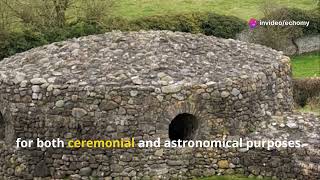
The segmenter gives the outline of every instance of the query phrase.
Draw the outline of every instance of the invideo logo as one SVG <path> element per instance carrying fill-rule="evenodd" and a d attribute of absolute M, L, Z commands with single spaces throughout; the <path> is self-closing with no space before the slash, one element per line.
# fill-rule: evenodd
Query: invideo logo
<path fill-rule="evenodd" d="M 248 22 L 250 29 L 254 29 L 258 24 L 257 20 L 254 18 L 250 18 L 249 22 Z"/>
<path fill-rule="evenodd" d="M 254 18 L 250 18 L 248 22 L 250 29 L 254 29 L 255 28 L 259 25 L 260 26 L 304 26 L 308 27 L 309 25 L 309 21 L 304 21 L 286 20 L 257 20 Z"/>

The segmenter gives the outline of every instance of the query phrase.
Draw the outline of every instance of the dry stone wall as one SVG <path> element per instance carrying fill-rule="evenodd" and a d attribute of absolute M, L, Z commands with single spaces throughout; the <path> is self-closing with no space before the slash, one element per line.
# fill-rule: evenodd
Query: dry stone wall
<path fill-rule="evenodd" d="M 289 56 L 303 54 L 308 53 L 319 52 L 320 50 L 320 35 L 318 34 L 312 34 L 314 35 L 309 35 L 305 36 L 292 40 L 291 39 L 283 40 L 284 41 L 281 46 L 279 50 L 283 51 L 284 54 Z M 257 37 L 257 36 L 254 31 L 250 30 L 245 30 L 238 34 L 237 35 L 236 39 L 247 42 L 255 43 L 259 43 L 259 40 L 254 39 Z"/>
<path fill-rule="evenodd" d="M 274 115 L 285 116 L 292 111 L 292 95 L 289 58 L 274 50 L 258 45 L 206 36 L 164 31 L 141 32 L 115 32 L 69 40 L 34 49 L 3 60 L 0 64 L 0 107 L 6 129 L 5 140 L 0 147 L 0 179 L 31 179 L 39 177 L 43 179 L 86 179 L 90 178 L 107 179 L 186 179 L 197 176 L 208 176 L 216 174 L 248 173 L 265 176 L 287 177 L 291 173 L 292 178 L 319 177 L 319 171 L 311 168 L 312 176 L 302 175 L 294 173 L 294 169 L 279 174 L 271 169 L 256 171 L 251 166 L 260 168 L 257 159 L 252 162 L 246 153 L 240 149 L 198 148 L 153 148 L 107 149 L 33 148 L 15 148 L 15 138 L 30 139 L 40 138 L 50 140 L 55 138 L 68 139 L 116 139 L 134 137 L 136 141 L 161 139 L 168 140 L 170 135 L 170 125 L 177 116 L 187 114 L 193 129 L 188 132 L 192 139 L 209 140 L 225 137 L 245 137 L 259 131 L 263 124 L 268 124 Z M 287 156 L 278 156 L 282 165 Z M 314 145 L 318 143 L 319 137 L 315 137 Z"/>

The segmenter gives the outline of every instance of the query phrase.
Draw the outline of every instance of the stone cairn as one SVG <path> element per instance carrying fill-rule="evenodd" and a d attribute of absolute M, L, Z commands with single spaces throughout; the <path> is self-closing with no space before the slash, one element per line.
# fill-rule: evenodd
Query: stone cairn
<path fill-rule="evenodd" d="M 299 114 L 292 112 L 293 102 L 292 93 L 290 59 L 279 52 L 263 46 L 234 40 L 185 33 L 165 31 L 141 31 L 139 32 L 113 32 L 58 42 L 17 54 L 0 62 L 0 179 L 10 180 L 23 179 L 187 179 L 195 177 L 225 174 L 242 174 L 283 179 L 320 180 L 319 119 L 313 114 Z M 49 140 L 57 138 L 66 139 L 117 139 L 134 137 L 136 141 L 161 139 L 166 140 L 178 137 L 199 140 L 212 140 L 222 138 L 240 138 L 280 140 L 299 139 L 305 146 L 301 148 L 283 148 L 268 150 L 264 148 L 193 148 L 155 148 L 105 149 L 37 148 L 16 148 L 16 139 L 34 139 L 39 138 Z"/>

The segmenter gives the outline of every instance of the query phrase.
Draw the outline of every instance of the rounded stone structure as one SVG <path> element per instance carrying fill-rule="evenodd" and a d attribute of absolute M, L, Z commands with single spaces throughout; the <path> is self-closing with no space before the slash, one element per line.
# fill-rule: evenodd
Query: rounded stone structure
<path fill-rule="evenodd" d="M 133 137 L 137 140 L 155 140 L 159 137 L 164 140 L 196 140 L 217 139 L 227 136 L 245 136 L 259 128 L 262 122 L 268 122 L 272 116 L 292 111 L 292 95 L 289 58 L 279 52 L 263 46 L 229 39 L 166 31 L 112 32 L 100 35 L 89 36 L 51 44 L 24 52 L 3 60 L 0 64 L 0 88 L 1 132 L 5 131 L 4 144 L 1 149 L 0 177 L 11 179 L 19 178 L 30 179 L 37 177 L 62 179 L 69 177 L 73 179 L 87 177 L 134 178 L 138 179 L 171 178 L 181 179 L 196 176 L 207 176 L 219 173 L 242 173 L 246 170 L 240 160 L 238 152 L 232 149 L 166 148 L 98 149 L 40 148 L 14 148 L 16 138 L 29 139 L 39 138 L 48 140 L 57 138 L 66 139 L 117 139 Z"/>

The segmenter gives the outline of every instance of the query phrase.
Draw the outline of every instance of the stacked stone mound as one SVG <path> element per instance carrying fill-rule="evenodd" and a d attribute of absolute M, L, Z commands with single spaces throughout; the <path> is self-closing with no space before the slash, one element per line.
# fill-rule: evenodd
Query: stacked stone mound
<path fill-rule="evenodd" d="M 291 148 L 286 148 L 282 147 L 278 148 L 271 148 L 271 150 L 266 150 L 266 148 L 260 148 L 252 149 L 248 151 L 244 149 L 240 149 L 242 162 L 246 170 L 252 174 L 259 176 L 259 175 L 272 177 L 272 175 L 281 179 L 308 179 L 315 180 L 320 179 L 320 118 L 313 114 L 299 113 L 286 113 L 282 116 L 273 116 L 269 123 L 262 122 L 255 132 L 247 136 L 248 139 L 253 140 L 272 140 L 273 142 L 296 141 L 300 141 L 301 147 Z"/>
<path fill-rule="evenodd" d="M 114 32 L 64 41 L 33 49 L 5 59 L 0 64 L 0 108 L 5 131 L 5 143 L 0 149 L 0 179 L 30 179 L 37 177 L 62 179 L 70 177 L 74 179 L 85 178 L 129 178 L 162 179 L 175 178 L 182 179 L 197 176 L 232 173 L 252 173 L 250 166 L 255 166 L 256 160 L 248 166 L 243 166 L 247 159 L 243 153 L 235 149 L 171 148 L 97 149 L 35 148 L 14 149 L 15 138 L 30 139 L 40 138 L 49 140 L 54 138 L 73 139 L 116 139 L 133 137 L 137 140 L 153 140 L 159 137 L 163 140 L 184 139 L 211 140 L 225 136 L 247 136 L 260 127 L 261 123 L 268 123 L 272 116 L 292 111 L 292 95 L 289 58 L 274 50 L 258 45 L 246 43 L 230 39 L 223 39 L 201 35 L 164 31 L 139 32 Z M 292 171 L 274 174 L 270 168 L 255 174 L 284 177 Z M 315 177 L 317 172 L 312 175 L 302 175 L 293 177 Z"/>

